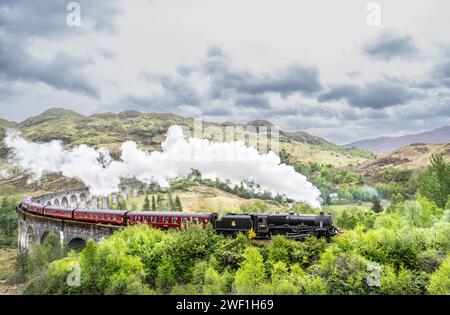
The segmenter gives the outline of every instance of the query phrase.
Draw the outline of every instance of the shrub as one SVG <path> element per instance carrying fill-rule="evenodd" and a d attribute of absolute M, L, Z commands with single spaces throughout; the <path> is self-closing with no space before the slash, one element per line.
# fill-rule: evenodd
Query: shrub
<path fill-rule="evenodd" d="M 431 276 L 429 284 L 427 290 L 429 294 L 438 295 L 450 295 L 450 254 L 449 254 L 437 271 Z"/>

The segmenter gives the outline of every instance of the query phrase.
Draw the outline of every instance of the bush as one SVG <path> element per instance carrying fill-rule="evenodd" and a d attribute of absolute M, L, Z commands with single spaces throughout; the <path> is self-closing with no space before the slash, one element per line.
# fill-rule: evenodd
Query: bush
<path fill-rule="evenodd" d="M 243 256 L 244 260 L 237 271 L 235 277 L 234 286 L 237 294 L 258 294 L 260 287 L 265 279 L 266 273 L 263 258 L 259 252 L 255 247 L 248 247 L 244 252 Z"/>
<path fill-rule="evenodd" d="M 429 294 L 438 295 L 450 295 L 450 254 L 449 254 L 437 271 L 432 275 L 427 290 Z"/>

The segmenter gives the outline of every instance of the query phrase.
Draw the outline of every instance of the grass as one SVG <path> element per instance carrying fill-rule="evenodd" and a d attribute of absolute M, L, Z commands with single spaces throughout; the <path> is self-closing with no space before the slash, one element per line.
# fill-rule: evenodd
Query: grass
<path fill-rule="evenodd" d="M 23 289 L 23 285 L 19 284 L 19 285 L 11 283 L 11 277 L 14 273 L 14 268 L 15 258 L 17 253 L 17 249 L 0 249 L 0 295 L 20 295 Z"/>
<path fill-rule="evenodd" d="M 185 191 L 177 190 L 171 193 L 173 198 L 179 195 L 184 212 L 217 212 L 220 214 L 231 212 L 237 213 L 242 212 L 242 208 L 247 207 L 259 199 L 244 199 L 232 194 L 216 188 L 201 186 L 192 186 Z M 144 202 L 145 195 L 139 195 L 136 197 L 129 196 L 127 203 L 128 208 L 131 209 L 132 204 L 136 205 L 138 210 L 142 210 Z M 265 202 L 273 212 L 280 208 L 276 203 L 269 201 L 265 201 Z M 149 194 L 149 200 L 151 205 L 152 196 L 154 196 L 156 201 L 157 195 Z M 168 199 L 168 194 L 164 195 L 164 197 Z"/>

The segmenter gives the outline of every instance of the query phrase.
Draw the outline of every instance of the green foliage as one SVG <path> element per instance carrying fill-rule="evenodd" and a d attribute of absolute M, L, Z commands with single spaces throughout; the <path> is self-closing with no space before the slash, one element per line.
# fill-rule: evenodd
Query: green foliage
<path fill-rule="evenodd" d="M 429 294 L 438 295 L 450 295 L 450 254 L 449 254 L 437 271 L 432 275 L 427 289 Z"/>
<path fill-rule="evenodd" d="M 175 211 L 175 204 L 173 198 L 171 194 L 169 194 L 168 201 L 169 210 L 171 211 Z"/>
<path fill-rule="evenodd" d="M 372 200 L 372 208 L 371 208 L 373 212 L 378 213 L 382 212 L 383 210 L 383 206 L 382 208 L 381 203 L 378 197 L 374 197 Z"/>
<path fill-rule="evenodd" d="M 21 282 L 23 282 L 26 280 L 26 276 L 29 268 L 29 262 L 30 264 L 29 257 L 29 252 L 26 248 L 20 247 L 19 246 L 18 251 L 16 257 L 15 266 L 15 270 L 17 275 L 17 279 Z"/>
<path fill-rule="evenodd" d="M 343 229 L 353 229 L 357 226 L 360 225 L 367 229 L 371 229 L 375 223 L 376 217 L 373 211 L 367 209 L 363 209 L 358 207 L 349 207 L 340 213 L 336 213 L 335 218 L 336 226 Z"/>
<path fill-rule="evenodd" d="M 348 294 L 352 295 L 357 294 L 369 294 L 373 291 L 366 281 L 368 273 L 367 268 L 368 260 L 358 254 L 353 252 L 334 252 L 332 247 L 326 250 L 322 255 L 319 263 L 311 267 L 313 274 L 317 274 L 325 280 L 328 294 L 333 294 L 337 295 Z"/>
<path fill-rule="evenodd" d="M 182 212 L 183 210 L 182 204 L 180 199 L 178 195 L 177 195 L 175 199 L 175 209 L 173 210 L 177 211 Z"/>
<path fill-rule="evenodd" d="M 269 209 L 269 207 L 265 202 L 261 201 L 256 201 L 251 204 L 246 206 L 241 206 L 241 211 L 244 213 L 263 213 L 268 211 Z"/>
<path fill-rule="evenodd" d="M 204 229 L 196 225 L 188 225 L 185 229 L 165 231 L 153 229 L 142 225 L 125 228 L 97 244 L 90 241 L 80 253 L 73 252 L 63 259 L 56 249 L 48 245 L 44 245 L 30 256 L 28 278 L 26 293 L 35 294 L 277 294 L 426 294 L 446 294 L 447 286 L 450 245 L 450 215 L 422 196 L 416 201 L 404 201 L 400 197 L 391 207 L 380 213 L 375 213 L 368 208 L 360 207 L 347 208 L 334 214 L 338 224 L 347 228 L 344 233 L 328 241 L 310 236 L 301 242 L 275 235 L 269 243 L 253 241 L 241 233 L 233 239 L 216 234 L 210 225 Z M 81 271 L 80 287 L 68 286 L 66 282 L 72 264 L 78 264 Z M 378 282 L 373 283 L 368 280 L 373 278 L 373 266 L 379 266 Z M 56 245 L 48 236 L 45 243 Z M 303 209 L 312 212 L 316 209 Z"/>
<path fill-rule="evenodd" d="M 17 247 L 17 216 L 16 212 L 17 200 L 15 199 L 8 199 L 7 197 L 3 197 L 0 207 L 0 246 L 11 247 Z"/>
<path fill-rule="evenodd" d="M 150 209 L 150 202 L 148 196 L 148 195 L 147 193 L 144 200 L 143 209 L 145 211 L 149 211 Z M 152 209 L 153 207 L 153 202 L 154 200 L 152 196 L 152 198 Z"/>
<path fill-rule="evenodd" d="M 449 198 L 450 192 L 450 163 L 445 161 L 444 157 L 441 153 L 437 155 L 433 155 L 430 161 L 430 164 L 422 174 L 420 180 L 419 192 L 424 196 L 430 200 L 436 203 L 437 207 L 444 208 Z"/>
<path fill-rule="evenodd" d="M 128 207 L 126 201 L 122 199 L 123 200 L 119 200 L 117 206 L 117 210 L 128 210 Z"/>
<path fill-rule="evenodd" d="M 237 271 L 235 277 L 234 285 L 237 294 L 258 294 L 260 291 L 260 286 L 262 285 L 265 278 L 266 274 L 263 258 L 257 249 L 253 247 L 248 247 L 244 252 L 243 256 L 244 260 Z"/>

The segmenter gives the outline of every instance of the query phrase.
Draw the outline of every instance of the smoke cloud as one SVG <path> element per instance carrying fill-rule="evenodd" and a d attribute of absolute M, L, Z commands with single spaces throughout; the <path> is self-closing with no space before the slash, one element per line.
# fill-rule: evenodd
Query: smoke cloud
<path fill-rule="evenodd" d="M 248 147 L 241 141 L 220 143 L 203 139 L 187 138 L 183 133 L 183 129 L 179 126 L 170 126 L 166 140 L 162 144 L 162 151 L 146 152 L 138 148 L 135 142 L 127 141 L 122 144 L 122 152 L 120 161 L 113 160 L 107 150 L 103 149 L 96 150 L 85 145 L 81 145 L 69 150 L 64 149 L 61 142 L 56 140 L 46 143 L 35 143 L 25 140 L 17 131 L 9 130 L 5 139 L 5 143 L 11 150 L 10 161 L 27 170 L 30 174 L 30 181 L 37 181 L 43 174 L 58 172 L 65 176 L 81 180 L 90 190 L 93 195 L 106 195 L 118 191 L 121 178 L 134 178 L 147 184 L 156 183 L 163 187 L 168 187 L 171 179 L 187 176 L 194 169 L 198 170 L 205 179 L 218 179 L 229 182 L 231 187 L 244 181 L 250 181 L 259 185 L 261 190 L 283 195 L 291 199 L 305 203 L 313 207 L 320 207 L 320 191 L 308 181 L 305 176 L 296 172 L 293 167 L 281 163 L 279 157 L 272 152 L 265 154 L 260 154 L 256 149 Z"/>

